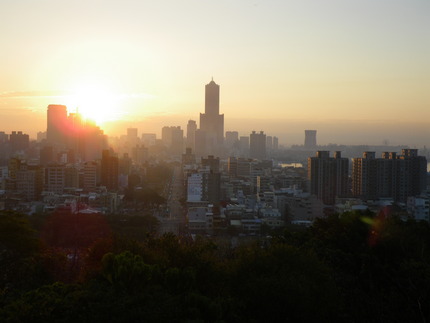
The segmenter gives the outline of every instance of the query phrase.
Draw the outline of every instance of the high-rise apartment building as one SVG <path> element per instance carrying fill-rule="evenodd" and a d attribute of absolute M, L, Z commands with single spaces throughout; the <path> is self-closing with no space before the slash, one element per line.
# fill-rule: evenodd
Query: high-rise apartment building
<path fill-rule="evenodd" d="M 200 113 L 200 129 L 205 132 L 206 140 L 206 144 L 207 148 L 206 153 L 213 155 L 219 155 L 220 151 L 221 151 L 224 139 L 224 114 L 219 114 L 220 86 L 213 81 L 213 78 L 210 83 L 205 86 L 205 113 Z"/>
<path fill-rule="evenodd" d="M 316 157 L 308 157 L 308 178 L 310 186 L 310 193 L 323 201 L 324 204 L 329 205 L 334 205 L 336 197 L 346 197 L 348 194 L 348 172 L 349 162 L 348 158 L 342 158 L 340 151 L 335 152 L 334 157 L 330 157 L 329 151 L 317 151 Z"/>
<path fill-rule="evenodd" d="M 375 158 L 375 152 L 364 152 L 362 158 L 354 158 L 352 170 L 352 190 L 353 196 L 366 199 L 392 198 L 396 201 L 402 202 L 406 202 L 408 197 L 418 195 L 425 189 L 426 185 L 427 171 L 426 172 L 427 162 L 426 158 L 422 156 L 418 156 L 418 149 L 403 149 L 401 155 L 398 155 L 394 152 L 384 152 L 381 158 Z"/>
<path fill-rule="evenodd" d="M 253 158 L 262 160 L 266 158 L 266 136 L 263 131 L 256 133 L 256 131 L 252 131 L 250 135 L 250 157 Z"/>

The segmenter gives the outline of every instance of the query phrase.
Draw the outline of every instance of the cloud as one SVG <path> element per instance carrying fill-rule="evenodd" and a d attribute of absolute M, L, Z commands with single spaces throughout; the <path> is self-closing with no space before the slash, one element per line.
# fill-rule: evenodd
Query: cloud
<path fill-rule="evenodd" d="M 65 91 L 13 91 L 11 92 L 6 92 L 0 93 L 0 98 L 47 98 L 51 97 L 54 98 L 59 97 L 63 97 L 71 94 Z"/>
<path fill-rule="evenodd" d="M 0 93 L 0 98 L 58 98 L 70 96 L 74 95 L 74 91 L 61 91 L 57 90 L 43 91 L 38 91 L 32 90 L 34 91 L 13 91 Z M 116 96 L 120 98 L 127 99 L 151 99 L 157 97 L 154 95 L 142 92 L 143 93 L 121 93 Z"/>

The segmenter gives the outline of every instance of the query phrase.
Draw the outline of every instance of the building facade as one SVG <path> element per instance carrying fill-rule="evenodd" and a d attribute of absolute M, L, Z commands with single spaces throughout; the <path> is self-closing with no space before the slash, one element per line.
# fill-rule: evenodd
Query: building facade
<path fill-rule="evenodd" d="M 336 197 L 344 197 L 348 196 L 348 174 L 349 162 L 348 158 L 342 158 L 340 151 L 335 152 L 334 157 L 330 157 L 329 151 L 317 151 L 316 157 L 308 157 L 308 178 L 310 186 L 309 192 L 314 195 L 326 205 L 333 205 Z"/>

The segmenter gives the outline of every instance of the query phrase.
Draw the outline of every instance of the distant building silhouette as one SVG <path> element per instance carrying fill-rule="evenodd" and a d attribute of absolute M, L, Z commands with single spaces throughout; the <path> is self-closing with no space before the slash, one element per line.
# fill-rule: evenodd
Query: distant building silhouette
<path fill-rule="evenodd" d="M 102 150 L 101 169 L 101 185 L 106 187 L 109 190 L 117 190 L 119 185 L 119 164 L 118 157 L 114 155 L 108 150 Z"/>
<path fill-rule="evenodd" d="M 197 124 L 195 120 L 189 120 L 187 126 L 187 133 L 186 144 L 186 148 L 191 148 L 193 151 L 195 148 L 195 133 L 197 129 Z"/>
<path fill-rule="evenodd" d="M 79 159 L 84 161 L 89 160 L 100 159 L 102 150 L 107 148 L 107 137 L 100 128 L 93 123 L 86 121 L 86 123 L 78 113 L 71 113 L 67 116 L 67 107 L 63 105 L 49 105 L 47 109 L 47 145 L 53 147 L 54 151 L 60 152 L 67 150 L 74 153 L 74 159 Z"/>
<path fill-rule="evenodd" d="M 156 134 L 150 133 L 143 133 L 142 136 L 142 141 L 145 147 L 150 147 L 155 145 L 156 143 Z"/>
<path fill-rule="evenodd" d="M 7 143 L 9 139 L 9 134 L 8 136 L 5 132 L 1 131 L 0 132 L 0 143 Z"/>
<path fill-rule="evenodd" d="M 58 146 L 65 146 L 67 142 L 67 137 L 66 137 L 68 129 L 67 110 L 66 105 L 56 105 L 52 104 L 48 105 L 47 112 L 47 140 L 50 144 Z"/>
<path fill-rule="evenodd" d="M 9 141 L 11 152 L 13 153 L 17 151 L 23 151 L 29 148 L 29 135 L 27 134 L 23 134 L 22 131 L 12 131 L 11 135 L 9 137 Z"/>
<path fill-rule="evenodd" d="M 45 130 L 45 132 L 38 131 L 40 132 L 37 132 L 37 142 L 42 142 L 42 141 L 47 139 L 47 135 Z"/>
<path fill-rule="evenodd" d="M 227 148 L 231 149 L 239 140 L 239 135 L 237 131 L 227 131 L 225 134 L 225 144 Z"/>
<path fill-rule="evenodd" d="M 266 136 L 266 151 L 268 154 L 272 152 L 273 148 L 273 137 L 271 136 Z"/>
<path fill-rule="evenodd" d="M 176 155 L 182 155 L 183 151 L 183 143 L 184 145 L 183 136 L 183 131 L 180 126 L 175 127 L 175 126 L 168 127 L 166 126 L 162 128 L 162 139 L 163 143 L 168 149 L 171 154 Z"/>
<path fill-rule="evenodd" d="M 204 131 L 206 138 L 206 143 L 207 149 L 206 153 L 213 155 L 219 155 L 222 148 L 224 137 L 224 114 L 219 114 L 220 87 L 213 80 L 205 86 L 205 113 L 200 113 L 200 130 Z"/>
<path fill-rule="evenodd" d="M 273 150 L 276 151 L 279 149 L 279 142 L 278 137 L 274 136 L 273 139 Z"/>
<path fill-rule="evenodd" d="M 198 129 L 197 129 L 195 133 L 195 152 L 196 156 L 200 156 L 199 157 L 207 155 L 207 150 L 208 152 L 206 138 L 206 133 L 204 130 Z"/>
<path fill-rule="evenodd" d="M 315 130 L 305 130 L 305 140 L 304 144 L 305 148 L 312 148 L 310 149 L 316 148 L 317 143 L 316 138 L 317 131 Z"/>
<path fill-rule="evenodd" d="M 260 131 L 260 133 L 256 133 L 256 131 L 252 131 L 250 135 L 250 157 L 253 158 L 262 160 L 266 158 L 266 136 L 263 131 Z"/>
<path fill-rule="evenodd" d="M 308 157 L 308 178 L 310 185 L 310 193 L 323 201 L 324 204 L 329 205 L 334 205 L 336 197 L 346 197 L 348 194 L 348 180 L 349 162 L 348 158 L 342 158 L 340 151 L 335 152 L 334 158 L 329 156 L 329 151 L 317 151 L 316 157 Z"/>
<path fill-rule="evenodd" d="M 247 156 L 249 155 L 250 143 L 250 137 L 248 136 L 240 136 L 239 140 L 239 144 L 240 154 L 242 156 Z"/>

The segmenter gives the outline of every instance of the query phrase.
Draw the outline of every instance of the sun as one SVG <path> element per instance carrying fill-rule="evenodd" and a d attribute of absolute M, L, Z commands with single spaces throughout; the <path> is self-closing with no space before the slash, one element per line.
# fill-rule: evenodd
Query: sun
<path fill-rule="evenodd" d="M 108 87 L 98 83 L 86 83 L 88 84 L 81 85 L 72 90 L 70 96 L 69 96 L 67 105 L 81 115 L 85 119 L 93 121 L 98 125 L 100 125 L 107 121 L 113 121 L 121 118 L 120 100 L 120 96 Z"/>

